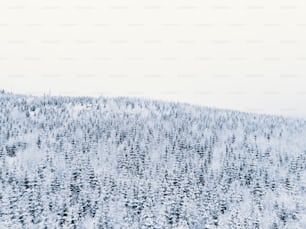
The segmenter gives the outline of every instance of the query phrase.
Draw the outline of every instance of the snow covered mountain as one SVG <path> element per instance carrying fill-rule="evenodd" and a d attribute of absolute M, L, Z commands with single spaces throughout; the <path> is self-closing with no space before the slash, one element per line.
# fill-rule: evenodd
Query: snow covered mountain
<path fill-rule="evenodd" d="M 306 228 L 306 124 L 305 120 L 206 108 L 189 105 L 137 99 L 117 98 L 63 97 L 36 97 L 11 94 L 2 91 L 0 100 L 0 228 L 223 228 Z"/>

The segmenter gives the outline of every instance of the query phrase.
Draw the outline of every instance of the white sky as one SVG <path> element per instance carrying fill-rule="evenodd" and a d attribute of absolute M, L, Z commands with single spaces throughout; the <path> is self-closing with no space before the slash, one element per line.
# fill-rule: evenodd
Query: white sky
<path fill-rule="evenodd" d="M 248 111 L 302 116 L 306 114 L 306 2 L 302 0 L 258 0 L 254 1 L 236 0 L 231 1 L 173 0 L 128 0 L 89 1 L 79 0 L 1 0 L 0 15 L 0 88 L 19 93 L 41 94 L 46 93 L 68 95 L 93 95 L 146 97 Z"/>

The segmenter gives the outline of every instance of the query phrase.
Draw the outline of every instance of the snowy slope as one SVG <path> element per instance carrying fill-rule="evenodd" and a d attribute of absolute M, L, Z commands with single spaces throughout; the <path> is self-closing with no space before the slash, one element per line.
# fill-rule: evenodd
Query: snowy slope
<path fill-rule="evenodd" d="M 0 228 L 275 228 L 306 228 L 306 124 L 304 120 L 213 109 L 188 105 L 146 100 L 121 98 L 57 97 L 34 97 L 10 94 L 2 92 L 0 98 Z"/>

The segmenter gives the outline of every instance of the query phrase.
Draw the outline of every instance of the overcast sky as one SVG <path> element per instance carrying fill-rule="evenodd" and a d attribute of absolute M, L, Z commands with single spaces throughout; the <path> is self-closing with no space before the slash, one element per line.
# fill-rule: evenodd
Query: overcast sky
<path fill-rule="evenodd" d="M 143 0 L 111 0 L 107 1 L 59 0 L 2 0 L 0 10 L 0 87 L 13 92 L 37 94 L 49 93 L 55 95 L 92 95 L 146 97 L 174 101 L 179 101 L 216 107 L 258 112 L 301 116 L 306 114 L 306 2 L 301 0 L 259 0 L 253 1 L 235 0 L 231 1 L 169 0 L 157 0 L 153 1 Z"/>

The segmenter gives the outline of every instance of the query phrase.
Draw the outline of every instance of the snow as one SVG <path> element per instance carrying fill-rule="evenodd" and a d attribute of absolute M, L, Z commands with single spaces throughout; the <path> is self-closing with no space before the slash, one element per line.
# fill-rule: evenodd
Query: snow
<path fill-rule="evenodd" d="M 0 98 L 0 164 L 0 228 L 86 228 L 174 228 L 178 229 L 199 228 L 306 228 L 306 140 L 306 120 L 213 109 L 183 104 L 166 103 L 158 101 L 123 98 L 55 97 L 35 97 L 1 93 Z"/>

